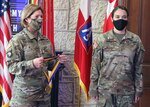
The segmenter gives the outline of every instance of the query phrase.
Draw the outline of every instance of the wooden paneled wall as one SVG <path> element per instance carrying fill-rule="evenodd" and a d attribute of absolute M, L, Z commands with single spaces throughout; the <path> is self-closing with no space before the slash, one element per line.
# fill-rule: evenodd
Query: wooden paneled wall
<path fill-rule="evenodd" d="M 138 103 L 136 107 L 150 107 L 150 100 L 149 102 L 150 96 L 150 44 L 149 46 L 150 38 L 150 7 L 150 0 L 123 0 L 123 2 L 122 3 L 128 8 L 129 12 L 129 20 L 128 29 L 133 32 L 139 35 L 144 45 L 145 49 L 145 54 L 143 66 L 144 85 L 144 93 L 141 99 Z"/>

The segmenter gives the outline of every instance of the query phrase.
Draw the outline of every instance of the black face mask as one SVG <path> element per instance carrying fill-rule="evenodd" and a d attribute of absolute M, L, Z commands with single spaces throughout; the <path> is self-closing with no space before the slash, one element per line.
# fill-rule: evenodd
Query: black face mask
<path fill-rule="evenodd" d="M 127 20 L 120 19 L 118 20 L 113 20 L 113 23 L 116 29 L 118 30 L 122 30 L 127 26 L 128 22 Z"/>

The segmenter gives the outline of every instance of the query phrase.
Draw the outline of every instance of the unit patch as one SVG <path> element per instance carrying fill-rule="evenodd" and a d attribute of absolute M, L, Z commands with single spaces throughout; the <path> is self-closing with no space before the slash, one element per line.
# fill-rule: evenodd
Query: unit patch
<path fill-rule="evenodd" d="M 10 58 L 13 56 L 12 50 L 11 50 L 7 52 L 7 57 Z"/>

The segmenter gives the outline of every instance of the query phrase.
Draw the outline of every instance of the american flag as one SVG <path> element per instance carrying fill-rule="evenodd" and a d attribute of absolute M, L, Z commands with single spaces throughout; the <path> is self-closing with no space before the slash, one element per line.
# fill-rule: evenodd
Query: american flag
<path fill-rule="evenodd" d="M 5 58 L 6 60 L 6 49 L 8 42 L 10 39 L 11 35 L 10 18 L 10 13 L 9 0 L 0 0 L 0 90 L 2 94 L 2 107 L 9 107 L 9 102 L 11 98 L 11 90 L 13 77 L 12 76 L 8 71 L 6 62 Z"/>

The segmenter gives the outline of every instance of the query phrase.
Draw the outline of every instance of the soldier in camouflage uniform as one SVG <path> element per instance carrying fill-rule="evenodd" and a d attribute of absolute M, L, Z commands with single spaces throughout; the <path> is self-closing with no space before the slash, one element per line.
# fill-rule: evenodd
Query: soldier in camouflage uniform
<path fill-rule="evenodd" d="M 10 74 L 11 73 L 15 75 L 14 82 L 13 80 L 13 85 L 12 96 L 10 104 L 11 107 L 50 107 L 50 95 L 47 93 L 45 89 L 47 89 L 48 83 L 47 79 L 43 72 L 43 71 L 47 72 L 48 66 L 50 71 L 51 70 L 55 64 L 56 60 L 50 61 L 45 61 L 44 58 L 46 57 L 50 57 L 54 56 L 53 52 L 52 51 L 52 46 L 48 39 L 39 32 L 40 29 L 42 25 L 42 21 L 43 11 L 39 6 L 31 4 L 27 4 L 22 12 L 21 19 L 21 23 L 24 28 L 22 31 L 12 37 L 8 45 L 7 50 L 7 61 Z M 59 59 L 61 63 L 62 63 L 67 60 L 66 56 L 64 55 L 59 55 Z"/>
<path fill-rule="evenodd" d="M 93 54 L 90 81 L 91 79 L 90 85 L 90 89 L 89 93 L 91 97 L 95 99 L 98 103 L 97 106 L 100 107 L 135 107 L 135 104 L 139 99 L 143 92 L 143 82 L 142 67 L 144 52 L 145 51 L 139 36 L 127 30 L 126 27 L 128 22 L 127 19 L 129 14 L 126 8 L 122 6 L 118 6 L 113 10 L 112 15 L 113 22 L 114 26 L 114 29 L 103 34 L 98 37 Z"/>

